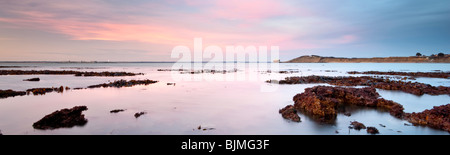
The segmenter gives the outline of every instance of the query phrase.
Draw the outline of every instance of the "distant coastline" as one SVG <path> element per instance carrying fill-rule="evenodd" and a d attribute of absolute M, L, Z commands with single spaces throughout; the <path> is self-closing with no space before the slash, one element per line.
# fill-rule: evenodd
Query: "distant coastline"
<path fill-rule="evenodd" d="M 287 61 L 281 63 L 450 63 L 450 54 L 444 54 L 446 55 L 442 55 L 438 56 L 436 55 L 428 56 L 420 56 L 398 57 L 384 57 L 362 58 L 354 58 L 334 57 L 325 57 L 314 55 L 306 55 Z"/>

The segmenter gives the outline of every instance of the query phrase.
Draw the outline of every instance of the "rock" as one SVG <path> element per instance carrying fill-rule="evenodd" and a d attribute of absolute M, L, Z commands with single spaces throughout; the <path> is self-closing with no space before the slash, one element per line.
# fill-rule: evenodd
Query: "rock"
<path fill-rule="evenodd" d="M 65 89 L 66 90 L 71 89 L 68 87 L 59 86 L 61 87 L 43 88 L 36 88 L 28 89 L 26 90 L 27 94 L 33 93 L 33 95 L 43 95 L 49 92 L 51 92 L 55 91 L 59 93 L 63 93 Z"/>
<path fill-rule="evenodd" d="M 76 106 L 70 109 L 63 109 L 59 110 L 47 115 L 38 121 L 33 124 L 33 128 L 45 130 L 50 129 L 65 128 L 69 128 L 75 126 L 82 126 L 86 124 L 88 120 L 86 119 L 82 113 L 82 111 L 89 109 L 85 106 Z"/>
<path fill-rule="evenodd" d="M 360 72 L 354 71 L 347 72 L 350 74 L 365 74 L 384 75 L 394 75 L 407 76 L 411 76 L 408 78 L 408 77 L 404 79 L 414 78 L 412 77 L 423 77 L 442 78 L 446 78 L 450 77 L 450 72 L 443 72 L 439 70 L 437 71 L 439 72 L 395 72 L 391 71 L 387 72 L 373 71 Z"/>
<path fill-rule="evenodd" d="M 374 134 L 378 134 L 379 133 L 378 129 L 377 129 L 374 127 L 367 127 L 366 131 L 368 132 L 366 133 Z"/>
<path fill-rule="evenodd" d="M 366 129 L 366 126 L 362 123 L 355 121 L 351 122 L 350 126 L 348 127 L 356 130 Z"/>
<path fill-rule="evenodd" d="M 386 126 L 382 124 L 378 124 L 382 127 L 386 127 Z"/>
<path fill-rule="evenodd" d="M 380 89 L 389 90 L 398 90 L 420 96 L 424 94 L 437 95 L 445 94 L 450 95 L 450 87 L 441 86 L 437 87 L 431 86 L 432 85 L 417 82 L 411 83 L 413 82 L 397 81 L 382 78 L 378 78 L 366 76 L 358 77 L 339 77 L 319 76 L 311 75 L 313 76 L 299 77 L 287 77 L 283 80 L 269 80 L 265 82 L 272 83 L 274 81 L 280 84 L 297 84 L 320 83 L 327 83 L 332 85 L 343 86 L 367 86 Z"/>
<path fill-rule="evenodd" d="M 31 78 L 29 79 L 25 79 L 22 81 L 40 81 L 40 78 Z"/>
<path fill-rule="evenodd" d="M 143 73 L 139 73 L 119 72 L 107 72 L 109 71 L 103 72 L 85 72 L 66 70 L 19 70 L 0 70 L 0 75 L 40 75 L 38 74 L 47 75 L 65 75 L 84 76 L 109 76 L 107 77 L 113 76 L 111 77 L 118 76 L 130 76 L 143 75 Z"/>
<path fill-rule="evenodd" d="M 415 113 L 407 114 L 405 117 L 409 122 L 415 125 L 423 125 L 438 129 L 440 129 L 446 131 L 450 133 L 450 104 L 446 104 L 448 105 L 435 106 L 431 109 L 429 110 L 425 110 L 419 113 Z"/>
<path fill-rule="evenodd" d="M 349 112 L 344 112 L 344 115 L 349 117 L 350 115 L 351 117 L 351 113 Z"/>
<path fill-rule="evenodd" d="M 0 98 L 4 98 L 18 96 L 22 96 L 28 94 L 24 91 L 14 91 L 10 89 L 6 90 L 0 90 Z"/>
<path fill-rule="evenodd" d="M 311 88 L 306 88 L 304 92 L 300 94 L 295 95 L 293 99 L 295 103 L 294 104 L 295 109 L 310 115 L 312 115 L 319 119 L 320 121 L 327 122 L 331 121 L 337 117 L 338 109 L 342 109 L 348 105 L 353 105 L 369 107 L 375 107 L 388 110 L 390 113 L 392 115 L 399 118 L 403 115 L 403 107 L 399 104 L 389 100 L 381 99 L 379 95 L 374 88 L 369 87 L 361 88 L 335 87 L 327 86 L 316 86 Z"/>
<path fill-rule="evenodd" d="M 211 128 L 203 127 L 203 129 L 201 125 L 200 124 L 197 128 L 197 130 L 203 130 L 201 131 L 211 130 L 215 130 L 215 128 Z"/>
<path fill-rule="evenodd" d="M 297 113 L 297 109 L 296 111 L 294 107 L 295 106 L 289 105 L 284 108 L 279 110 L 279 113 L 281 113 L 283 118 L 288 119 L 295 122 L 301 122 L 301 118 L 300 117 Z"/>
<path fill-rule="evenodd" d="M 167 85 L 171 85 L 175 86 L 177 84 L 175 83 L 167 83 Z"/>
<path fill-rule="evenodd" d="M 146 114 L 148 112 L 137 112 L 139 113 L 135 113 L 134 117 L 137 118 L 141 116 L 142 115 Z"/>
<path fill-rule="evenodd" d="M 111 110 L 110 113 L 116 113 L 125 111 L 125 109 L 114 109 L 116 110 Z"/>
<path fill-rule="evenodd" d="M 148 80 L 149 79 L 143 80 L 131 80 L 129 81 L 125 80 L 121 79 L 123 80 L 118 80 L 113 82 L 100 84 L 96 85 L 92 85 L 87 87 L 88 88 L 99 88 L 104 87 L 102 88 L 113 87 L 119 88 L 124 87 L 131 87 L 135 85 L 147 85 L 155 83 L 159 82 L 158 81 Z"/>

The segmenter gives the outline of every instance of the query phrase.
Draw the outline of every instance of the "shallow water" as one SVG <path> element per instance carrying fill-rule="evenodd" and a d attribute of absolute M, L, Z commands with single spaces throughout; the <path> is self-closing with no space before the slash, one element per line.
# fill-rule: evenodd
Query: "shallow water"
<path fill-rule="evenodd" d="M 137 86 L 125 88 L 106 88 L 71 90 L 61 93 L 49 93 L 39 96 L 17 96 L 4 99 L 0 99 L 0 129 L 3 134 L 276 134 L 324 134 L 328 135 L 367 134 L 365 130 L 358 131 L 348 128 L 350 121 L 358 121 L 363 123 L 367 126 L 374 126 L 383 134 L 444 134 L 448 136 L 448 132 L 420 126 L 405 126 L 406 121 L 392 117 L 389 113 L 369 108 L 349 108 L 352 114 L 350 117 L 339 114 L 335 122 L 330 124 L 320 123 L 300 112 L 302 122 L 298 123 L 283 119 L 278 112 L 279 109 L 293 103 L 292 99 L 295 94 L 303 92 L 305 88 L 312 87 L 320 84 L 284 85 L 269 84 L 264 82 L 271 75 L 279 79 L 289 76 L 323 75 L 334 76 L 349 76 L 346 71 L 386 71 L 427 72 L 435 70 L 449 71 L 450 64 L 425 64 L 407 63 L 403 64 L 371 63 L 361 63 L 351 64 L 337 63 L 279 64 L 280 70 L 295 70 L 299 73 L 288 74 L 266 73 L 255 70 L 250 66 L 235 73 L 219 74 L 203 73 L 201 81 L 177 81 L 173 76 L 191 77 L 195 75 L 157 71 L 157 69 L 171 69 L 173 63 L 0 63 L 0 66 L 31 66 L 27 68 L 0 68 L 0 69 L 35 70 L 48 70 L 110 71 L 143 72 L 145 75 L 126 77 L 76 77 L 72 75 L 18 75 L 0 76 L 0 89 L 26 90 L 30 88 L 67 86 L 71 88 L 82 87 L 122 79 L 145 79 L 158 80 L 158 83 L 145 86 Z M 32 124 L 51 112 L 64 108 L 71 108 L 78 105 L 86 105 L 89 109 L 83 112 L 88 120 L 86 126 L 51 130 L 34 130 Z M 450 97 L 446 95 L 433 96 L 429 95 L 417 96 L 397 91 L 377 90 L 383 98 L 400 103 L 405 107 L 405 112 L 419 112 L 432 107 L 449 103 Z M 450 86 L 450 79 L 418 78 L 414 81 L 438 85 Z M 228 76 L 244 77 L 244 81 L 206 80 Z M 38 82 L 21 81 L 32 77 L 38 77 L 42 80 Z M 136 119 L 133 114 L 142 110 L 148 113 Z M 108 112 L 114 109 L 126 109 L 126 111 L 112 114 Z M 257 74 L 257 80 L 247 80 L 249 74 Z M 198 126 L 215 129 L 205 131 L 196 129 Z M 275 91 L 267 92 L 262 92 L 262 87 Z M 175 86 L 167 85 L 168 82 L 176 82 Z"/>

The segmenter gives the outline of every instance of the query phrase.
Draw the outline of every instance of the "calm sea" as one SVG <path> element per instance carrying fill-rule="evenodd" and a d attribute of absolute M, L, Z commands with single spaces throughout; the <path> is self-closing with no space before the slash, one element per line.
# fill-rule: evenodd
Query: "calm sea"
<path fill-rule="evenodd" d="M 226 74 L 217 73 L 189 74 L 180 74 L 180 72 L 156 71 L 160 69 L 171 69 L 174 64 L 170 63 L 0 63 L 0 66 L 24 66 L 20 68 L 0 68 L 0 69 L 31 70 L 49 70 L 104 71 L 120 71 L 145 73 L 144 75 L 124 77 L 76 77 L 72 75 L 14 75 L 0 76 L 0 89 L 26 90 L 30 88 L 67 86 L 73 88 L 105 83 L 120 79 L 148 79 L 160 81 L 155 84 L 121 88 L 106 88 L 71 90 L 60 93 L 50 93 L 38 96 L 19 96 L 0 99 L 0 129 L 3 134 L 175 134 L 276 134 L 318 134 L 332 135 L 337 134 L 348 135 L 367 134 L 365 130 L 357 131 L 348 128 L 350 121 L 358 121 L 363 123 L 367 126 L 374 126 L 383 134 L 441 134 L 448 135 L 448 132 L 420 126 L 408 126 L 409 122 L 392 117 L 389 113 L 368 108 L 351 109 L 352 116 L 338 115 L 334 123 L 328 124 L 317 122 L 307 116 L 300 113 L 302 122 L 298 123 L 283 119 L 278 112 L 279 109 L 293 103 L 292 99 L 294 95 L 303 92 L 305 88 L 326 84 L 280 85 L 264 83 L 269 79 L 280 79 L 290 76 L 324 75 L 331 76 L 360 76 L 358 75 L 348 75 L 346 71 L 392 71 L 417 72 L 450 71 L 450 64 L 431 64 L 403 63 L 399 64 L 381 63 L 278 63 L 279 70 L 294 72 L 290 74 L 268 73 L 268 69 L 250 63 L 241 65 L 246 66 Z M 51 130 L 34 130 L 32 124 L 48 114 L 60 109 L 72 107 L 85 104 L 89 109 L 83 112 L 88 120 L 86 126 Z M 450 96 L 446 95 L 433 96 L 429 95 L 417 96 L 397 91 L 377 90 L 382 97 L 402 104 L 405 108 L 405 112 L 420 112 L 438 105 L 450 104 Z M 450 79 L 428 78 L 418 78 L 411 80 L 438 86 L 450 86 Z M 38 77 L 42 80 L 38 82 L 23 81 L 23 79 Z M 143 111 L 148 113 L 138 118 L 134 118 L 134 113 Z M 123 112 L 113 114 L 108 112 L 115 109 L 127 109 Z M 231 68 L 236 64 L 228 63 L 222 65 Z M 198 126 L 211 130 L 197 130 Z M 167 85 L 167 83 L 177 83 L 174 85 Z"/>

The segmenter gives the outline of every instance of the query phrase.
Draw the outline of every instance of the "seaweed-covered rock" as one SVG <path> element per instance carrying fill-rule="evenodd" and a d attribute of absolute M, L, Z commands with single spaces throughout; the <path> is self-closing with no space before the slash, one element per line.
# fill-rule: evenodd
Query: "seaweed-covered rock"
<path fill-rule="evenodd" d="M 118 76 L 130 76 L 143 75 L 143 73 L 139 73 L 119 72 L 107 72 L 109 71 L 101 72 L 84 72 L 68 70 L 20 70 L 0 70 L 0 75 L 65 75 L 84 76 L 106 76 L 108 77 L 113 76 L 111 77 Z"/>
<path fill-rule="evenodd" d="M 405 118 L 410 122 L 414 124 L 415 125 L 423 125 L 443 130 L 450 132 L 450 104 L 446 104 L 448 105 L 435 106 L 430 110 L 424 110 L 423 112 L 417 113 L 406 114 Z"/>
<path fill-rule="evenodd" d="M 70 109 L 63 109 L 59 110 L 47 115 L 38 121 L 33 124 L 33 128 L 38 129 L 46 130 L 47 129 L 68 128 L 75 126 L 82 126 L 86 124 L 88 120 L 86 119 L 82 113 L 82 111 L 89 109 L 85 106 L 76 106 Z"/>
<path fill-rule="evenodd" d="M 450 87 L 441 86 L 437 87 L 422 83 L 416 82 L 411 82 L 399 81 L 391 80 L 383 78 L 376 78 L 367 76 L 357 77 L 339 77 L 319 76 L 311 75 L 313 76 L 297 77 L 287 77 L 283 80 L 277 81 L 279 84 L 296 84 L 319 83 L 327 83 L 332 85 L 343 86 L 367 86 L 380 89 L 389 90 L 397 90 L 416 95 L 430 94 L 431 95 L 438 95 L 445 94 L 450 95 Z M 274 80 L 269 80 L 265 81 L 270 83 Z"/>
<path fill-rule="evenodd" d="M 378 134 L 379 132 L 377 128 L 373 127 L 367 127 L 366 131 L 368 132 L 366 133 L 374 134 Z"/>
<path fill-rule="evenodd" d="M 349 127 L 350 128 L 357 130 L 366 129 L 366 126 L 364 124 L 357 121 L 352 121 Z"/>
<path fill-rule="evenodd" d="M 87 87 L 88 88 L 98 88 L 105 87 L 103 88 L 112 87 L 120 88 L 123 87 L 130 87 L 136 85 L 147 85 L 152 84 L 157 82 L 159 81 L 147 80 L 149 79 L 143 80 L 131 80 L 129 81 L 125 80 L 121 79 L 123 80 L 118 80 L 113 82 L 100 84 L 96 85 L 92 85 Z"/>
<path fill-rule="evenodd" d="M 281 113 L 282 117 L 286 119 L 288 119 L 295 122 L 301 122 L 301 119 L 299 115 L 297 114 L 297 110 L 295 110 L 294 106 L 290 105 L 286 106 L 286 107 L 279 110 L 279 113 Z"/>
<path fill-rule="evenodd" d="M 4 98 L 18 96 L 22 96 L 28 94 L 24 91 L 16 91 L 9 89 L 7 90 L 0 90 L 0 98 Z"/>
<path fill-rule="evenodd" d="M 388 110 L 394 116 L 400 118 L 403 114 L 403 106 L 399 104 L 389 100 L 381 99 L 379 95 L 374 88 L 369 87 L 363 88 L 332 87 L 330 86 L 317 86 L 310 88 L 306 88 L 304 93 L 299 94 L 295 95 L 293 99 L 295 103 L 294 108 L 298 110 L 304 111 L 309 114 L 316 116 L 325 121 L 334 119 L 337 115 L 339 109 L 348 105 L 353 105 L 369 107 L 376 107 Z"/>
<path fill-rule="evenodd" d="M 367 74 L 384 75 L 397 75 L 404 76 L 421 77 L 425 77 L 442 78 L 449 78 L 450 76 L 450 72 L 413 72 L 398 72 L 388 71 L 390 72 L 372 71 L 361 72 L 355 71 L 346 72 L 349 74 Z"/>
<path fill-rule="evenodd" d="M 68 87 L 59 86 L 61 87 L 44 88 L 37 88 L 27 89 L 27 94 L 33 93 L 31 94 L 36 95 L 43 95 L 49 92 L 54 92 L 54 91 L 59 93 L 63 93 L 65 89 L 66 90 L 71 89 Z"/>

